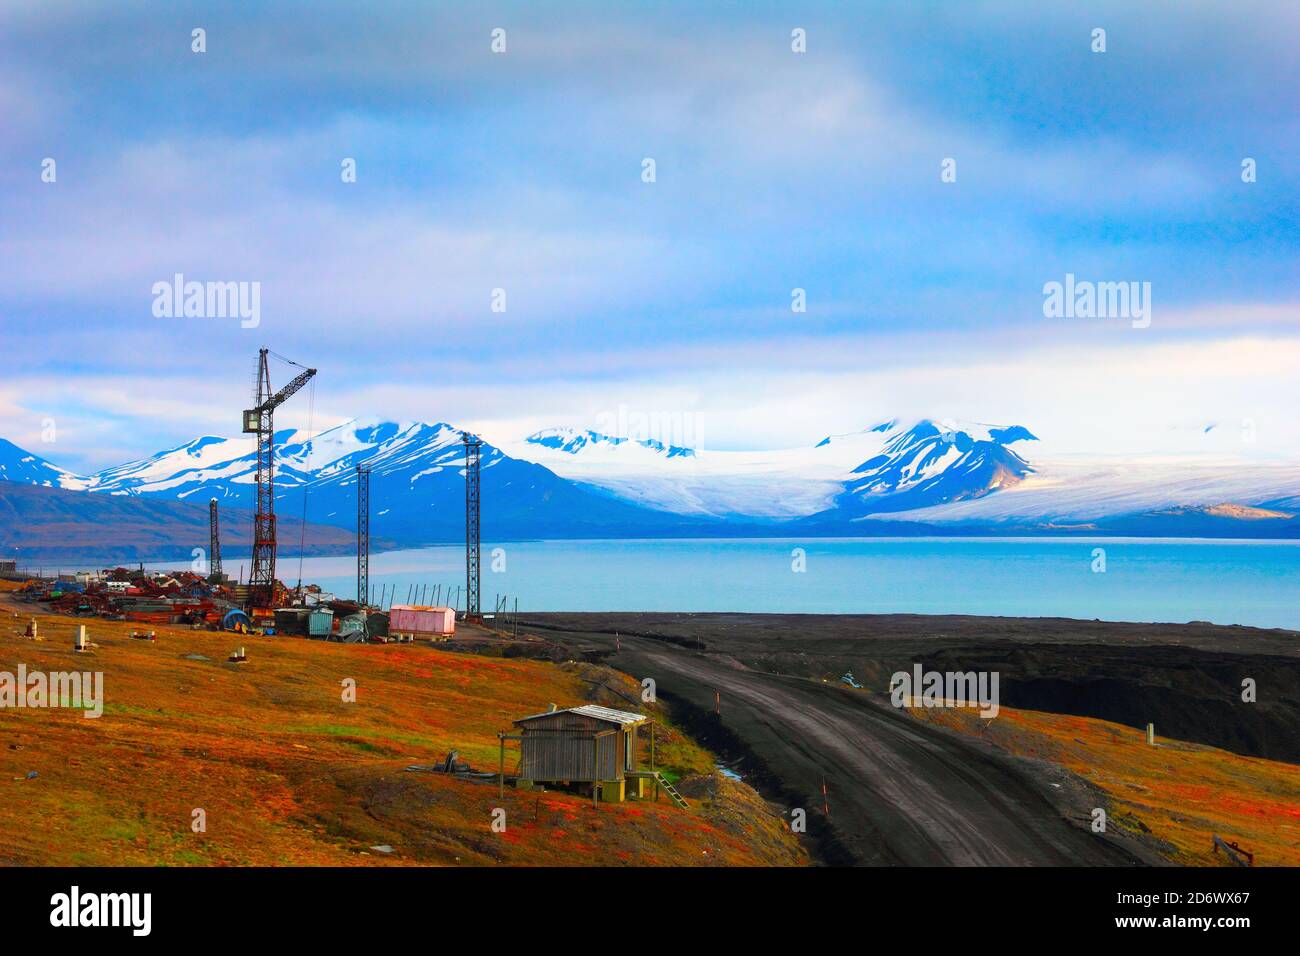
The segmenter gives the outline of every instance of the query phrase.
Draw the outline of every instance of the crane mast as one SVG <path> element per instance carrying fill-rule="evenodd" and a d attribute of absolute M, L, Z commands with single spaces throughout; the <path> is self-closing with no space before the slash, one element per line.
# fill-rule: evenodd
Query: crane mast
<path fill-rule="evenodd" d="M 209 582 L 219 584 L 223 576 L 222 562 L 220 548 L 218 513 L 218 499 L 212 498 L 210 502 L 210 539 L 209 562 Z"/>
<path fill-rule="evenodd" d="M 369 534 L 369 486 L 370 470 L 362 465 L 357 464 L 357 475 L 357 602 L 363 607 L 368 604 L 369 593 L 368 586 Z"/>
<path fill-rule="evenodd" d="M 255 434 L 257 442 L 256 469 L 257 492 L 251 574 L 249 581 L 249 609 L 271 609 L 275 599 L 276 521 L 274 509 L 274 411 L 315 376 L 317 369 L 306 369 L 278 392 L 272 392 L 268 366 L 268 349 L 260 349 L 257 378 L 256 407 L 244 411 L 243 430 L 245 434 Z"/>
<path fill-rule="evenodd" d="M 481 440 L 467 432 L 462 432 L 462 439 L 465 449 L 466 505 L 466 603 L 465 621 L 482 622 L 480 599 L 480 476 Z"/>

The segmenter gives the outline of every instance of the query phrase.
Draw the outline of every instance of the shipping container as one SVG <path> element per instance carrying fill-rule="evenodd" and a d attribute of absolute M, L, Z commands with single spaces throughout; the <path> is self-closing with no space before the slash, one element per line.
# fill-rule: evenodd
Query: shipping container
<path fill-rule="evenodd" d="M 308 624 L 309 610 L 301 608 L 281 608 L 275 610 L 275 627 L 278 633 L 287 635 L 306 636 L 308 632 Z"/>
<path fill-rule="evenodd" d="M 333 627 L 333 611 L 325 609 L 319 609 L 311 612 L 308 618 L 308 635 L 314 637 L 327 637 L 331 635 Z"/>
<path fill-rule="evenodd" d="M 435 606 L 395 605 L 390 608 L 388 630 L 391 635 L 412 636 L 432 639 L 450 636 L 455 632 L 455 610 L 449 607 Z"/>

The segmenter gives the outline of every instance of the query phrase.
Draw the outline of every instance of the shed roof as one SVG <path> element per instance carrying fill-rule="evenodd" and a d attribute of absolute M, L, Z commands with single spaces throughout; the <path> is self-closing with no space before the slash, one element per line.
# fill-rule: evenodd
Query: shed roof
<path fill-rule="evenodd" d="M 648 720 L 647 716 L 630 712 L 622 711 L 597 705 L 588 705 L 562 709 L 533 715 L 516 720 L 513 724 L 517 725 L 542 718 L 551 717 L 561 713 L 572 713 L 592 718 L 601 721 L 622 726 L 632 726 L 644 723 Z"/>

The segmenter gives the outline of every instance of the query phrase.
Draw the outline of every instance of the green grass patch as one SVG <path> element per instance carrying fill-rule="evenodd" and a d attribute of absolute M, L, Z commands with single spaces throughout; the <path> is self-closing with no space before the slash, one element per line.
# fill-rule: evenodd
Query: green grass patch
<path fill-rule="evenodd" d="M 314 725 L 302 725 L 289 728 L 288 733 L 296 735 L 318 735 L 332 737 L 350 737 L 370 741 L 389 741 L 411 745 L 423 748 L 432 748 L 436 742 L 430 737 L 387 729 L 380 729 L 332 724 L 316 724 Z"/>

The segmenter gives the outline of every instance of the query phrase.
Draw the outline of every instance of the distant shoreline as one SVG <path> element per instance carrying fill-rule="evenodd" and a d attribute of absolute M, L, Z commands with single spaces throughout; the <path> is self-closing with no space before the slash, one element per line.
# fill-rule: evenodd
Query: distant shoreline
<path fill-rule="evenodd" d="M 1067 543 L 1094 542 L 1103 543 L 1259 545 L 1300 546 L 1300 537 L 1154 536 L 1108 534 L 1099 532 L 1081 532 L 1076 534 L 1012 534 L 843 535 L 823 534 L 788 535 L 637 536 L 599 537 L 531 537 L 483 538 L 484 545 L 607 543 L 631 542 L 694 543 L 746 541 L 780 543 L 825 542 L 932 543 L 936 542 Z M 19 559 L 19 568 L 28 567 L 27 561 L 47 565 L 77 565 L 76 570 L 144 563 L 146 567 L 172 566 L 179 561 L 191 561 L 191 549 L 178 547 L 174 551 L 141 555 L 136 549 L 110 550 L 91 553 L 48 549 L 31 556 L 31 549 L 23 549 Z M 371 557 L 434 549 L 464 549 L 464 540 L 450 540 L 400 547 L 372 548 Z M 355 556 L 355 551 L 350 545 L 321 547 L 302 555 L 307 559 Z M 226 547 L 223 552 L 226 563 L 251 560 L 248 555 L 233 555 Z M 279 561 L 298 560 L 299 554 L 282 552 Z"/>

